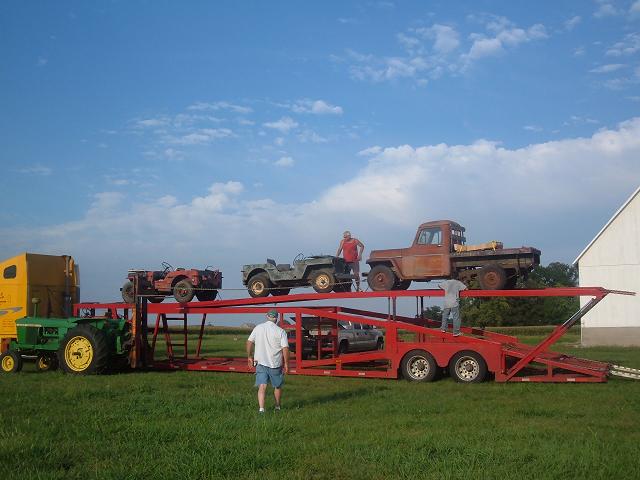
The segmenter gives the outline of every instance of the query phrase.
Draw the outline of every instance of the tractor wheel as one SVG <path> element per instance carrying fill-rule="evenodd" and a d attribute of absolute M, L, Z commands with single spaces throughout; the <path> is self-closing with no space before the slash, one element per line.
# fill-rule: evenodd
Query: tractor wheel
<path fill-rule="evenodd" d="M 109 355 L 109 349 L 106 334 L 102 331 L 97 329 L 91 325 L 85 324 L 81 324 L 69 330 L 65 336 L 58 351 L 58 362 L 65 373 L 85 375 L 101 373 L 107 367 Z"/>
<path fill-rule="evenodd" d="M 413 382 L 428 382 L 433 380 L 436 376 L 438 368 L 434 358 L 431 354 L 423 350 L 412 350 L 405 354 L 401 362 L 401 372 L 404 378 Z"/>
<path fill-rule="evenodd" d="M 23 363 L 22 357 L 16 352 L 10 350 L 0 355 L 0 366 L 3 373 L 17 373 L 22 369 Z"/>
<path fill-rule="evenodd" d="M 126 281 L 121 289 L 123 301 L 126 303 L 130 304 L 135 303 L 134 288 L 134 284 L 130 281 Z"/>
<path fill-rule="evenodd" d="M 504 269 L 497 265 L 487 265 L 479 269 L 477 276 L 481 288 L 487 290 L 499 290 L 504 288 L 507 282 L 507 275 Z"/>
<path fill-rule="evenodd" d="M 211 301 L 215 300 L 216 297 L 218 292 L 217 290 L 201 290 L 196 293 L 197 299 L 200 301 Z"/>
<path fill-rule="evenodd" d="M 463 383 L 478 383 L 483 381 L 487 373 L 487 366 L 485 361 L 481 355 L 472 351 L 461 351 L 453 356 L 449 364 L 450 375 L 458 382 Z"/>
<path fill-rule="evenodd" d="M 399 280 L 395 283 L 394 288 L 396 290 L 406 290 L 410 287 L 411 283 L 411 280 Z"/>
<path fill-rule="evenodd" d="M 194 285 L 188 279 L 183 279 L 176 283 L 173 289 L 173 295 L 176 300 L 180 303 L 187 303 L 192 301 L 195 295 Z"/>
<path fill-rule="evenodd" d="M 374 291 L 385 291 L 392 290 L 398 279 L 390 267 L 383 265 L 375 265 L 371 270 L 367 276 L 369 287 Z"/>
<path fill-rule="evenodd" d="M 41 372 L 52 371 L 57 369 L 58 365 L 56 356 L 54 352 L 44 352 L 37 355 L 36 366 L 37 371 Z"/>
<path fill-rule="evenodd" d="M 255 298 L 260 297 L 264 297 L 268 296 L 270 291 L 271 285 L 268 274 L 264 273 L 260 273 L 252 276 L 249 280 L 247 284 L 247 288 L 250 296 Z"/>
<path fill-rule="evenodd" d="M 333 290 L 335 282 L 335 277 L 333 273 L 327 270 L 319 270 L 312 272 L 309 279 L 310 283 L 314 290 L 318 293 L 329 293 Z"/>
<path fill-rule="evenodd" d="M 285 288 L 281 289 L 277 289 L 271 290 L 271 295 L 276 296 L 280 296 L 287 295 L 289 294 L 291 289 L 288 289 Z"/>

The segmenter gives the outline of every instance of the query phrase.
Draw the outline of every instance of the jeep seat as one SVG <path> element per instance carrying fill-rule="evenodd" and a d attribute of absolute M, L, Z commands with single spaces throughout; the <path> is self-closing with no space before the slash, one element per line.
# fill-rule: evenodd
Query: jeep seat
<path fill-rule="evenodd" d="M 268 258 L 266 259 L 266 263 L 271 265 L 276 266 L 276 263 L 274 259 Z"/>
<path fill-rule="evenodd" d="M 286 271 L 291 270 L 291 265 L 289 264 L 279 264 L 275 266 L 278 271 Z"/>

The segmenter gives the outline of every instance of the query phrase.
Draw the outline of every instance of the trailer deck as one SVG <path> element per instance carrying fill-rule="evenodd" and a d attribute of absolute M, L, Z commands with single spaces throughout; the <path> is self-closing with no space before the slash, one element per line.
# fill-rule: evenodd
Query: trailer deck
<path fill-rule="evenodd" d="M 444 291 L 431 289 L 375 292 L 308 293 L 258 298 L 229 299 L 181 304 L 175 303 L 151 304 L 138 295 L 136 305 L 121 303 L 81 303 L 74 306 L 74 315 L 84 312 L 94 317 L 98 311 L 104 315 L 130 318 L 134 345 L 131 355 L 131 367 L 164 370 L 253 372 L 245 358 L 221 357 L 204 358 L 201 354 L 205 323 L 213 315 L 227 315 L 264 314 L 273 308 L 279 312 L 279 325 L 292 332 L 290 342 L 295 352 L 290 361 L 290 374 L 378 378 L 397 378 L 402 375 L 412 381 L 431 381 L 446 368 L 457 381 L 469 383 L 482 381 L 488 373 L 498 382 L 605 382 L 610 374 L 640 379 L 640 370 L 618 367 L 605 362 L 582 359 L 549 350 L 577 321 L 609 294 L 634 295 L 632 292 L 613 291 L 598 287 L 573 287 L 527 290 L 469 290 L 461 292 L 461 297 L 537 297 L 588 296 L 592 299 L 536 346 L 522 344 L 516 337 L 463 326 L 462 337 L 438 330 L 441 323 L 422 317 L 424 298 L 444 296 Z M 339 321 L 371 326 L 384 331 L 384 343 L 381 349 L 356 353 L 339 353 L 338 337 Z M 317 305 L 320 301 L 371 298 L 387 299 L 386 313 L 331 305 Z M 303 358 L 303 317 L 317 322 L 315 359 Z M 404 297 L 415 297 L 417 317 L 408 317 L 397 314 L 397 301 Z M 189 352 L 189 316 L 200 316 L 195 351 Z M 166 344 L 166 358 L 158 359 L 156 353 L 159 338 Z M 171 326 L 177 322 L 179 327 L 178 335 Z"/>

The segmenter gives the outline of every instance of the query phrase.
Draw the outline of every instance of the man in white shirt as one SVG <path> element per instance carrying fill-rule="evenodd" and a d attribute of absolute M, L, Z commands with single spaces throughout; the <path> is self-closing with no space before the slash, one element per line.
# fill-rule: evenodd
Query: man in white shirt
<path fill-rule="evenodd" d="M 459 310 L 459 292 L 468 288 L 466 285 L 458 280 L 454 279 L 449 280 L 446 280 L 438 284 L 438 287 L 445 291 L 444 302 L 442 314 L 441 331 L 446 332 L 450 315 L 452 316 L 453 328 L 453 336 L 460 336 L 460 330 L 461 322 Z"/>
<path fill-rule="evenodd" d="M 275 410 L 281 410 L 281 389 L 284 382 L 284 376 L 289 370 L 289 351 L 286 331 L 275 324 L 278 315 L 276 310 L 271 310 L 266 315 L 267 321 L 256 326 L 251 333 L 246 343 L 246 347 L 249 368 L 256 367 L 256 380 L 255 385 L 258 389 L 259 414 L 265 412 L 265 400 L 267 384 L 270 382 L 274 388 Z"/>

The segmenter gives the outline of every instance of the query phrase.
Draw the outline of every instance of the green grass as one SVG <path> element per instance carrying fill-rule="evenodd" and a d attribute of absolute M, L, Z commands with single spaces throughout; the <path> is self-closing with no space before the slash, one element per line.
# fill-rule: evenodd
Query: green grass
<path fill-rule="evenodd" d="M 3 479 L 183 478 L 276 479 L 503 478 L 596 478 L 609 479 L 640 478 L 640 382 L 612 379 L 606 384 L 498 384 L 460 385 L 447 378 L 429 384 L 414 384 L 407 381 L 288 376 L 283 411 L 258 417 L 252 375 L 228 373 L 135 373 L 88 377 L 67 376 L 57 372 L 38 374 L 29 364 L 21 374 L 0 376 L 0 459 Z M 608 348 L 577 348 L 575 335 L 555 348 L 576 355 L 640 367 L 640 349 Z M 245 334 L 226 333 L 206 336 L 206 354 L 243 354 Z"/>

